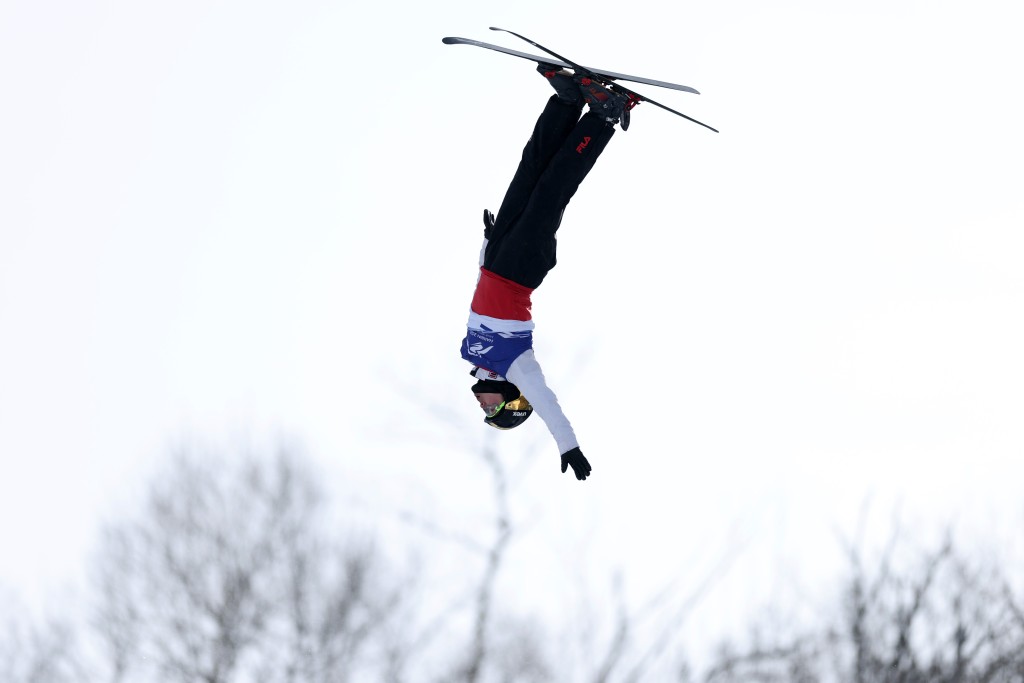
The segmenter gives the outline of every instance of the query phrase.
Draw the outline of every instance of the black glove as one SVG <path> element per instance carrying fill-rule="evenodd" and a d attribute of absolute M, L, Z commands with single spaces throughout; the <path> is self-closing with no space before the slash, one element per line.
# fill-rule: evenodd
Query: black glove
<path fill-rule="evenodd" d="M 568 465 L 571 465 L 575 475 L 578 480 L 585 480 L 591 472 L 591 466 L 585 457 L 578 446 L 561 455 L 561 469 L 562 473 L 566 473 Z"/>
<path fill-rule="evenodd" d="M 485 209 L 483 213 L 484 231 L 484 237 L 489 240 L 495 221 L 495 217 L 489 210 Z"/>

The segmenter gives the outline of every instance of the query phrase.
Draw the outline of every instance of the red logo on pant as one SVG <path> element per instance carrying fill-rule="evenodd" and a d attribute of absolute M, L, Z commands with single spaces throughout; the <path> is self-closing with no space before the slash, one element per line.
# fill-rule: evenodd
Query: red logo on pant
<path fill-rule="evenodd" d="M 576 149 L 577 153 L 582 154 L 584 149 L 587 147 L 591 139 L 591 136 L 585 136 L 582 142 L 578 145 Z"/>

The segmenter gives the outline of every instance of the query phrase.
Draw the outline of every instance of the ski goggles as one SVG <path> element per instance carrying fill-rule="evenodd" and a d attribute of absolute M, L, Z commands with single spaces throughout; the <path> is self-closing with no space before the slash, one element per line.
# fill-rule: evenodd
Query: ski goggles
<path fill-rule="evenodd" d="M 514 400 L 504 402 L 502 406 L 492 415 L 485 418 L 485 423 L 493 427 L 504 430 L 513 428 L 521 424 L 532 414 L 533 409 L 525 397 L 521 396 Z"/>
<path fill-rule="evenodd" d="M 521 397 L 511 401 L 502 401 L 494 405 L 482 407 L 487 418 L 493 418 L 506 409 L 512 411 L 520 411 L 528 409 L 531 406 L 525 397 Z"/>
<path fill-rule="evenodd" d="M 493 418 L 499 414 L 506 405 L 507 403 L 506 401 L 502 401 L 492 406 L 482 406 L 483 411 L 484 411 L 487 418 Z"/>

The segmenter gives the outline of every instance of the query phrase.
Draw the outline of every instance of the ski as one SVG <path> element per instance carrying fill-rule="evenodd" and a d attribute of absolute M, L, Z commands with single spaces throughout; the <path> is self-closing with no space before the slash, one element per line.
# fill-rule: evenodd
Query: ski
<path fill-rule="evenodd" d="M 599 82 L 609 88 L 627 95 L 639 102 L 648 102 L 658 107 L 704 127 L 714 132 L 720 132 L 711 126 L 686 115 L 614 82 L 613 77 L 581 66 L 524 36 L 509 30 L 490 26 L 490 30 L 508 33 L 526 42 L 545 53 L 563 62 L 576 72 Z M 547 61 L 543 59 L 539 61 Z"/>
<path fill-rule="evenodd" d="M 518 57 L 535 62 L 543 62 L 565 68 L 571 68 L 569 64 L 561 60 L 548 57 L 542 57 L 485 42 L 459 37 L 444 37 L 441 42 L 450 45 L 471 45 Z M 701 94 L 697 90 L 691 87 L 684 85 L 625 74 L 603 69 L 593 68 L 588 71 L 616 80 L 622 80 L 697 94 Z"/>
<path fill-rule="evenodd" d="M 628 96 L 633 99 L 634 103 L 647 102 L 651 104 L 718 133 L 717 129 L 625 87 L 614 81 L 624 80 L 700 94 L 697 90 L 687 86 L 622 74 L 606 70 L 592 69 L 577 64 L 520 34 L 504 29 L 490 26 L 491 30 L 506 32 L 530 44 L 550 56 L 542 57 L 475 40 L 455 37 L 444 37 L 441 42 L 451 45 L 460 44 L 472 45 L 522 58 L 534 62 L 551 64 L 572 69 L 576 73 L 597 81 L 603 85 Z"/>

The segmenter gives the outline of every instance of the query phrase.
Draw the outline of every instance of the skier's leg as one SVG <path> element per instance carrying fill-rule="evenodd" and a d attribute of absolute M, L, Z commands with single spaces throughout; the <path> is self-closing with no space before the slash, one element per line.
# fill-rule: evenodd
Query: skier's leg
<path fill-rule="evenodd" d="M 591 112 L 583 116 L 552 157 L 535 184 L 527 202 L 518 216 L 513 228 L 505 235 L 501 248 L 485 254 L 485 268 L 527 287 L 534 288 L 540 285 L 548 271 L 556 265 L 556 234 L 565 208 L 614 134 L 614 126 L 601 116 Z"/>
<path fill-rule="evenodd" d="M 500 206 L 491 235 L 491 243 L 500 242 L 503 234 L 515 221 L 526 205 L 537 182 L 552 158 L 558 151 L 579 120 L 582 112 L 582 99 L 577 103 L 567 102 L 554 94 L 547 102 L 535 125 L 532 135 L 524 147 L 520 163 Z"/>

